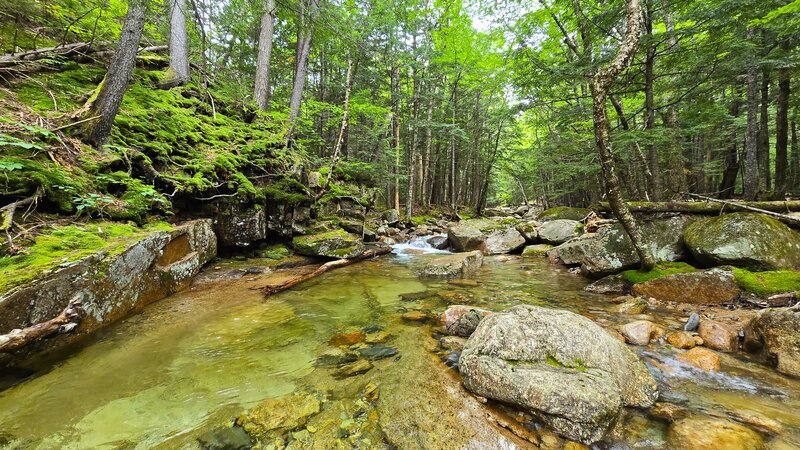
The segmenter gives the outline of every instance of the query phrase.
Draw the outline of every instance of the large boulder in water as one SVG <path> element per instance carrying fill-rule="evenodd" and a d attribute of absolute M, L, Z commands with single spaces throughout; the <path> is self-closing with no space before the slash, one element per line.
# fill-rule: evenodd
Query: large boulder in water
<path fill-rule="evenodd" d="M 347 259 L 357 257 L 364 253 L 365 249 L 364 245 L 360 238 L 341 229 L 315 234 L 294 237 L 292 241 L 292 246 L 298 254 L 309 256 L 320 256 L 334 258 L 342 258 Z"/>
<path fill-rule="evenodd" d="M 752 270 L 774 270 L 800 267 L 800 235 L 775 219 L 762 214 L 750 213 L 732 213 L 693 222 L 685 231 L 684 238 L 687 247 L 698 261 L 708 265 L 732 265 L 746 267 Z"/>
<path fill-rule="evenodd" d="M 450 278 L 463 277 L 476 271 L 482 266 L 483 258 L 482 251 L 476 250 L 471 252 L 458 253 L 434 258 L 427 262 L 423 267 L 419 273 L 420 276 L 428 278 Z"/>
<path fill-rule="evenodd" d="M 513 252 L 518 249 L 526 243 L 526 239 L 514 228 L 507 228 L 507 229 L 495 231 L 489 234 L 486 239 L 484 251 L 487 255 L 502 254 Z"/>
<path fill-rule="evenodd" d="M 580 236 L 582 230 L 581 223 L 575 220 L 563 219 L 558 219 L 543 223 L 539 229 L 538 234 L 540 240 L 545 243 L 556 245 L 561 244 L 573 238 Z"/>
<path fill-rule="evenodd" d="M 640 261 L 629 237 L 619 223 L 612 226 L 600 228 L 596 233 L 590 233 L 560 245 L 548 252 L 548 256 L 567 265 L 580 265 L 583 273 L 592 276 L 606 276 L 636 266 Z M 688 226 L 690 219 L 682 216 L 640 222 L 649 247 L 658 261 L 677 261 L 683 258 L 686 252 L 682 237 L 683 231 Z"/>
<path fill-rule="evenodd" d="M 778 371 L 793 376 L 800 377 L 800 304 L 789 308 L 772 308 L 759 311 L 746 328 L 744 346 L 746 350 L 763 352 L 767 356 L 767 361 L 776 366 Z"/>
<path fill-rule="evenodd" d="M 542 212 L 538 215 L 537 219 L 541 221 L 548 221 L 552 220 L 565 219 L 579 221 L 584 219 L 592 211 L 585 208 L 578 208 L 561 206 L 559 207 L 552 207 Z"/>
<path fill-rule="evenodd" d="M 471 225 L 464 221 L 452 225 L 448 229 L 448 238 L 454 251 L 464 252 L 483 249 L 485 244 L 485 237 L 481 230 Z"/>
<path fill-rule="evenodd" d="M 495 313 L 483 319 L 469 339 L 460 357 L 459 365 L 464 384 L 469 390 L 481 396 L 518 406 L 530 412 L 565 437 L 589 444 L 600 440 L 616 422 L 624 406 L 647 407 L 654 403 L 658 395 L 657 384 L 641 360 L 622 343 L 591 320 L 569 311 L 549 309 L 530 305 L 520 305 L 501 313 Z"/>
<path fill-rule="evenodd" d="M 667 438 L 668 448 L 676 450 L 762 450 L 766 448 L 760 434 L 742 425 L 728 420 L 716 418 L 699 416 L 690 416 L 674 423 L 670 428 Z"/>

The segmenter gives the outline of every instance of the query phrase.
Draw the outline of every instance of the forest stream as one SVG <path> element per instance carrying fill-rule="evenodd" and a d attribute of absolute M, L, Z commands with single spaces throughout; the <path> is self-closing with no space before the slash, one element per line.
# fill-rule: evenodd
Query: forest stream
<path fill-rule="evenodd" d="M 52 367 L 0 393 L 0 447 L 49 449 L 196 448 L 247 410 L 267 399 L 278 399 L 294 393 L 313 398 L 314 408 L 286 438 L 290 448 L 406 448 L 410 438 L 421 448 L 437 448 L 445 441 L 452 447 L 493 448 L 498 444 L 476 429 L 467 407 L 475 401 L 460 385 L 457 371 L 447 366 L 448 352 L 436 350 L 436 321 L 414 322 L 400 318 L 405 311 L 418 310 L 438 313 L 454 301 L 498 311 L 522 303 L 574 311 L 601 324 L 617 324 L 641 317 L 615 313 L 609 297 L 583 291 L 588 281 L 544 260 L 510 256 L 488 257 L 475 277 L 476 286 L 459 286 L 439 280 L 419 280 L 414 270 L 433 256 L 424 249 L 405 254 L 406 245 L 388 256 L 333 271 L 266 299 L 258 289 L 266 275 L 247 275 L 234 279 L 199 279 L 192 287 L 146 308 L 143 312 L 103 330 Z M 751 360 L 745 354 L 723 355 L 721 372 L 705 372 L 680 363 L 668 347 L 635 347 L 659 382 L 660 400 L 676 403 L 693 412 L 736 420 L 761 421 L 771 430 L 765 439 L 769 448 L 796 448 L 800 443 L 800 391 L 800 380 L 788 378 Z M 641 410 L 628 409 L 621 424 L 594 448 L 666 448 L 667 425 Z M 366 373 L 343 377 L 339 369 L 319 364 L 319 359 L 338 338 L 360 330 L 376 338 L 354 346 L 373 349 Z M 497 429 L 507 444 L 545 441 L 533 436 L 540 427 L 530 418 L 490 403 L 481 407 L 516 424 Z M 687 318 L 683 310 L 648 310 L 662 322 L 679 328 Z M 437 291 L 436 300 L 406 294 Z"/>

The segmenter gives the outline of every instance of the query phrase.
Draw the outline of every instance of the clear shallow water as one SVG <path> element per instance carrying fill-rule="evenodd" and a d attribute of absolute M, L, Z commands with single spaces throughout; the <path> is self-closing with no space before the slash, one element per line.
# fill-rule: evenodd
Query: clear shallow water
<path fill-rule="evenodd" d="M 410 327 L 398 318 L 407 309 L 443 310 L 448 302 L 469 304 L 500 310 L 521 302 L 574 310 L 607 325 L 631 319 L 614 313 L 607 297 L 583 292 L 586 280 L 544 262 L 513 257 L 487 258 L 476 279 L 481 283 L 476 287 L 457 287 L 441 281 L 419 281 L 412 271 L 434 255 L 397 255 L 342 268 L 266 299 L 254 288 L 264 283 L 252 278 L 199 285 L 147 308 L 144 312 L 109 328 L 46 373 L 0 393 L 0 447 L 13 448 L 196 448 L 196 435 L 227 422 L 262 400 L 300 391 L 326 392 L 343 401 L 354 396 L 367 379 L 379 385 L 387 369 L 402 370 L 407 352 L 428 352 L 423 345 L 400 346 L 400 358 L 380 361 L 367 375 L 341 380 L 331 377 L 331 369 L 314 367 L 316 356 L 331 348 L 327 340 L 337 332 L 378 325 L 394 336 L 408 336 Z M 676 369 L 660 379 L 665 396 L 694 410 L 723 417 L 738 413 L 760 414 L 781 422 L 784 429 L 779 440 L 787 448 L 800 447 L 800 383 L 745 359 L 724 356 L 722 374 L 707 374 L 682 366 L 667 349 L 651 348 L 644 355 Z M 633 412 L 614 440 L 620 448 L 663 448 L 665 426 Z M 403 302 L 400 295 L 427 290 L 440 292 L 440 301 Z M 668 312 L 654 316 L 663 323 L 680 323 L 680 314 Z M 327 404 L 326 409 L 337 408 L 335 400 Z M 440 364 L 432 357 L 429 364 Z"/>

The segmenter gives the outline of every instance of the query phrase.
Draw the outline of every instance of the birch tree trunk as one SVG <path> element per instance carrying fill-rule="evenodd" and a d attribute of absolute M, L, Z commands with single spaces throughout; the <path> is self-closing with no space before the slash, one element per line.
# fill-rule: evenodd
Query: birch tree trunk
<path fill-rule="evenodd" d="M 258 44 L 258 52 L 255 77 L 254 96 L 255 101 L 260 110 L 267 111 L 269 107 L 270 91 L 269 78 L 270 80 L 270 66 L 276 7 L 275 0 L 264 0 L 264 11 L 261 20 L 261 26 Z"/>
<path fill-rule="evenodd" d="M 95 100 L 90 104 L 86 113 L 86 117 L 97 117 L 95 121 L 86 122 L 90 124 L 85 129 L 86 138 L 89 143 L 99 148 L 108 142 L 113 124 L 126 91 L 134 68 L 139 44 L 143 31 L 146 12 L 149 6 L 149 0 L 129 0 L 128 9 L 117 47 L 106 75 L 102 82 Z"/>
<path fill-rule="evenodd" d="M 640 0 L 627 0 L 626 4 L 627 18 L 626 30 L 620 48 L 612 61 L 607 65 L 601 68 L 593 75 L 591 87 L 593 103 L 593 117 L 595 140 L 606 185 L 606 190 L 610 206 L 630 238 L 639 257 L 642 270 L 651 270 L 655 265 L 656 261 L 646 242 L 640 227 L 622 199 L 621 188 L 613 159 L 610 136 L 610 126 L 607 114 L 606 100 L 611 85 L 618 75 L 630 64 L 640 39 L 640 34 L 642 27 L 642 13 Z"/>
<path fill-rule="evenodd" d="M 187 7 L 186 0 L 169 0 L 170 31 L 169 48 L 169 69 L 166 77 L 161 87 L 168 89 L 177 86 L 181 86 L 189 82 L 190 73 L 187 27 Z"/>

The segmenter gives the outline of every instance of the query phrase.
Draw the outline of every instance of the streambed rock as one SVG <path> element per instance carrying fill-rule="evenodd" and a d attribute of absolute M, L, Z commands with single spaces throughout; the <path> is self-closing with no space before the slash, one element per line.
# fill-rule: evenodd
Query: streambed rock
<path fill-rule="evenodd" d="M 758 433 L 742 425 L 727 420 L 700 416 L 691 416 L 686 418 L 679 420 L 672 425 L 668 433 L 668 447 L 675 450 L 765 450 L 764 442 Z"/>
<path fill-rule="evenodd" d="M 548 244 L 558 245 L 578 236 L 581 234 L 581 223 L 575 220 L 561 219 L 544 222 L 539 229 L 538 234 L 541 241 Z"/>
<path fill-rule="evenodd" d="M 647 407 L 653 404 L 658 395 L 656 383 L 641 360 L 622 343 L 589 319 L 569 311 L 549 309 L 530 305 L 521 305 L 500 313 L 495 313 L 483 319 L 469 339 L 459 360 L 459 365 L 465 387 L 478 395 L 518 406 L 528 411 L 567 438 L 589 444 L 600 440 L 609 430 L 618 418 L 623 406 Z"/>
<path fill-rule="evenodd" d="M 523 249 L 522 256 L 525 257 L 546 257 L 549 250 L 553 248 L 553 246 L 549 244 L 536 244 L 527 246 Z"/>
<path fill-rule="evenodd" d="M 490 311 L 480 308 L 462 305 L 450 305 L 441 316 L 441 321 L 446 333 L 454 336 L 467 337 L 471 335 L 483 318 L 492 313 Z"/>
<path fill-rule="evenodd" d="M 485 237 L 480 229 L 472 226 L 465 221 L 462 221 L 449 227 L 447 234 L 449 242 L 455 251 L 464 252 L 483 249 L 485 244 Z"/>
<path fill-rule="evenodd" d="M 507 229 L 495 231 L 489 234 L 486 238 L 484 251 L 486 255 L 504 254 L 512 252 L 520 248 L 526 243 L 526 239 L 514 228 L 507 228 Z"/>
<path fill-rule="evenodd" d="M 770 363 L 777 367 L 778 371 L 788 375 L 800 377 L 800 305 L 788 308 L 773 308 L 762 310 L 756 315 L 745 329 L 745 347 L 748 351 L 763 352 Z"/>
<path fill-rule="evenodd" d="M 358 257 L 365 252 L 365 246 L 359 237 L 353 234 L 348 233 L 342 229 L 337 229 L 332 231 L 302 236 L 297 236 L 292 239 L 292 248 L 299 254 L 307 256 L 320 256 L 332 258 L 342 258 L 346 259 Z"/>
<path fill-rule="evenodd" d="M 597 277 L 613 274 L 635 266 L 640 262 L 630 239 L 619 223 L 610 226 L 602 227 L 595 233 L 589 233 L 553 248 L 547 254 L 551 259 L 570 266 L 578 264 L 585 275 Z M 641 227 L 656 261 L 677 261 L 683 258 L 686 253 L 682 235 L 691 220 L 683 215 L 669 218 L 642 222 Z"/>
<path fill-rule="evenodd" d="M 279 436 L 302 426 L 313 416 L 319 413 L 322 405 L 320 401 L 315 395 L 308 393 L 294 393 L 283 397 L 267 399 L 261 402 L 248 412 L 237 419 L 237 425 L 241 426 L 251 436 L 262 438 L 267 438 L 271 436 Z"/>
<path fill-rule="evenodd" d="M 482 266 L 483 260 L 483 255 L 481 251 L 476 250 L 471 252 L 459 253 L 433 258 L 425 264 L 418 274 L 422 277 L 435 278 L 450 278 L 463 277 L 475 272 Z"/>
<path fill-rule="evenodd" d="M 34 343 L 14 355 L 0 355 L 0 366 L 10 363 L 12 358 L 22 359 L 35 352 L 59 348 L 118 320 L 147 305 L 188 287 L 203 265 L 217 255 L 217 241 L 210 219 L 185 222 L 168 231 L 155 231 L 122 248 L 104 249 L 68 264 L 25 285 L 0 294 L 0 335 L 57 317 L 73 299 L 80 299 L 85 312 L 79 325 L 71 332 L 57 335 Z"/>
<path fill-rule="evenodd" d="M 636 284 L 632 287 L 633 294 L 655 298 L 660 301 L 688 303 L 702 305 L 716 305 L 730 302 L 740 295 L 741 291 L 736 282 L 732 270 L 721 268 L 715 268 L 703 271 L 673 274 Z"/>
<path fill-rule="evenodd" d="M 733 213 L 699 220 L 688 227 L 684 234 L 686 245 L 697 260 L 708 265 L 731 265 L 745 267 L 754 271 L 788 269 L 800 267 L 800 234 L 773 218 L 761 214 L 751 213 Z"/>

